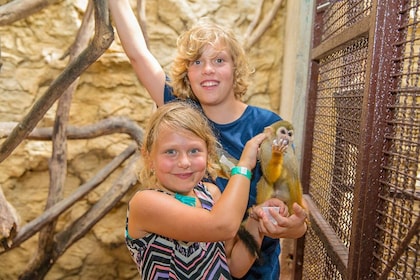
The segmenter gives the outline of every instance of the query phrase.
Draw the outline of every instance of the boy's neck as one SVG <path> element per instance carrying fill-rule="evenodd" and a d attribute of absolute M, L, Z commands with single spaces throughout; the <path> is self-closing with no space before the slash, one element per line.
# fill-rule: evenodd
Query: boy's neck
<path fill-rule="evenodd" d="M 248 105 L 243 102 L 239 100 L 235 100 L 235 102 L 225 103 L 224 105 L 208 106 L 202 106 L 204 112 L 208 119 L 218 124 L 228 124 L 233 122 L 240 118 L 244 112 Z"/>

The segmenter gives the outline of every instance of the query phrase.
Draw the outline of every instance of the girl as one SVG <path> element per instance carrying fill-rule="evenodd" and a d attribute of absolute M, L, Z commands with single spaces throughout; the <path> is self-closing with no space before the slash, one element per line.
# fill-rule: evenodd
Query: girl
<path fill-rule="evenodd" d="M 142 149 L 143 165 L 140 174 L 141 191 L 137 192 L 129 202 L 126 231 L 126 243 L 143 279 L 231 279 L 228 262 L 233 275 L 240 276 L 248 270 L 255 258 L 249 255 L 243 244 L 234 240 L 247 205 L 251 174 L 250 170 L 255 166 L 258 147 L 266 135 L 260 134 L 248 141 L 237 166 L 232 171 L 232 176 L 222 196 L 216 185 L 203 181 L 208 176 L 216 176 L 216 140 L 206 119 L 194 108 L 184 102 L 173 102 L 159 107 L 152 116 L 146 129 Z M 246 227 L 260 243 L 262 238 L 258 231 L 258 222 L 250 218 Z M 225 250 L 225 243 L 219 240 L 228 240 L 226 246 L 230 248 L 227 261 Z M 271 201 L 266 205 L 274 205 L 276 201 Z"/>

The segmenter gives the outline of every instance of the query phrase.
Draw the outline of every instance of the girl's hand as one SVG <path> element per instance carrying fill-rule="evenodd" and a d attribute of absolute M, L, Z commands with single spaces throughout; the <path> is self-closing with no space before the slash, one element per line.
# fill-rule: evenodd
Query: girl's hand
<path fill-rule="evenodd" d="M 241 156 L 237 165 L 240 166 L 245 167 L 251 170 L 255 167 L 257 161 L 257 157 L 260 145 L 265 138 L 267 137 L 265 133 L 261 133 L 248 140 L 242 152 Z"/>

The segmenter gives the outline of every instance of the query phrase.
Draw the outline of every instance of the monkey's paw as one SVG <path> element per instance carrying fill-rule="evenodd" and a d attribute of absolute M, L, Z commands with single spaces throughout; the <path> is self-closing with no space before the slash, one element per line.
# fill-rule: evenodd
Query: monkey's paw
<path fill-rule="evenodd" d="M 273 140 L 272 147 L 273 152 L 282 153 L 284 153 L 287 149 L 289 144 L 289 140 L 285 138 L 277 138 Z"/>

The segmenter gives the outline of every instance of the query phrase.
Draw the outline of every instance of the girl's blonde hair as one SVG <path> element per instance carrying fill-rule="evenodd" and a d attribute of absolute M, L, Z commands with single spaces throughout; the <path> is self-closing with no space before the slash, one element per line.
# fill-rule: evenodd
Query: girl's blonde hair
<path fill-rule="evenodd" d="M 170 85 L 173 87 L 174 95 L 182 99 L 186 99 L 190 98 L 198 101 L 190 86 L 187 74 L 190 63 L 200 58 L 204 49 L 208 45 L 220 48 L 220 51 L 225 50 L 231 55 L 234 66 L 234 85 L 233 85 L 235 97 L 239 100 L 246 93 L 248 86 L 248 82 L 251 72 L 247 62 L 244 49 L 232 31 L 223 27 L 204 19 L 197 23 L 189 30 L 184 33 L 178 38 L 177 43 L 178 51 L 173 63 L 170 79 Z"/>
<path fill-rule="evenodd" d="M 139 178 L 141 184 L 143 188 L 153 188 L 160 185 L 151 167 L 151 160 L 150 155 L 156 144 L 159 134 L 162 129 L 172 129 L 180 133 L 190 132 L 202 139 L 206 144 L 208 157 L 207 158 L 207 176 L 215 179 L 218 168 L 219 169 L 217 153 L 217 147 L 218 143 L 215 137 L 208 121 L 195 105 L 186 102 L 176 101 L 160 106 L 150 118 L 146 128 L 141 149 L 143 163 L 140 171 Z"/>

